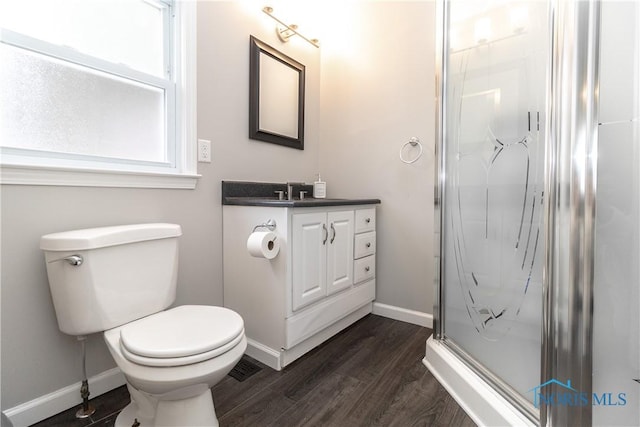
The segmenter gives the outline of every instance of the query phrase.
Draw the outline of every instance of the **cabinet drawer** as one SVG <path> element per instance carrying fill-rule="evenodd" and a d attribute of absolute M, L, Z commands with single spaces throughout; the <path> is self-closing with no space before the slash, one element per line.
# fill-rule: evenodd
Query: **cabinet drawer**
<path fill-rule="evenodd" d="M 368 209 L 360 209 L 355 211 L 355 233 L 367 232 L 368 231 L 375 231 L 375 208 L 370 208 Z"/>
<path fill-rule="evenodd" d="M 354 258 L 358 259 L 375 253 L 376 243 L 376 235 L 375 231 L 371 231 L 373 232 L 369 232 L 356 235 L 354 241 Z"/>
<path fill-rule="evenodd" d="M 375 255 L 371 255 L 354 261 L 354 283 L 359 283 L 367 280 L 375 276 Z"/>

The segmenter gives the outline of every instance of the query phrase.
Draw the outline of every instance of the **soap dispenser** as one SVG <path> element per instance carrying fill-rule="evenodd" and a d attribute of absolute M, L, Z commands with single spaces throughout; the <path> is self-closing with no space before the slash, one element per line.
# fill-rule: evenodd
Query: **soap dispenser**
<path fill-rule="evenodd" d="M 313 192 L 313 197 L 316 198 L 326 198 L 326 182 L 321 181 L 321 177 L 319 173 L 318 175 L 318 179 L 315 183 L 314 181 Z"/>

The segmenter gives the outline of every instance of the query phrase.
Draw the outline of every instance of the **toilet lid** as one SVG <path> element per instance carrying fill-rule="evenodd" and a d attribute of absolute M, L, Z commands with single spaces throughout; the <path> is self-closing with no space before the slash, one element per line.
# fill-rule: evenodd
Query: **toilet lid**
<path fill-rule="evenodd" d="M 181 306 L 137 320 L 121 328 L 120 332 L 121 346 L 126 353 L 144 358 L 174 359 L 209 353 L 215 350 L 224 348 L 241 337 L 244 331 L 243 319 L 233 311 L 222 307 L 193 305 L 191 306 Z"/>

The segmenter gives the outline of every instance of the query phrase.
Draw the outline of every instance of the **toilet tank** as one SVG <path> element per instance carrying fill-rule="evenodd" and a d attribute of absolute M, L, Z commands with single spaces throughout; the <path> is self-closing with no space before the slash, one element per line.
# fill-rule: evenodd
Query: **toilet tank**
<path fill-rule="evenodd" d="M 78 230 L 49 234 L 41 237 L 40 247 L 44 252 L 50 289 L 60 330 L 71 335 L 83 335 L 107 330 L 165 309 L 175 301 L 178 261 L 178 237 L 182 234 L 180 225 L 158 223 L 115 226 Z"/>

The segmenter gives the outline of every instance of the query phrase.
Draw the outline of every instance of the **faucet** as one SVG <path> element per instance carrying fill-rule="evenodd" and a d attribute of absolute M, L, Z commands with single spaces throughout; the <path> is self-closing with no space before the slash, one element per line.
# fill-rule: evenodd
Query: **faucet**
<path fill-rule="evenodd" d="M 287 182 L 287 200 L 291 201 L 292 199 L 293 201 L 293 187 L 296 185 L 300 186 L 306 184 L 303 182 Z"/>

